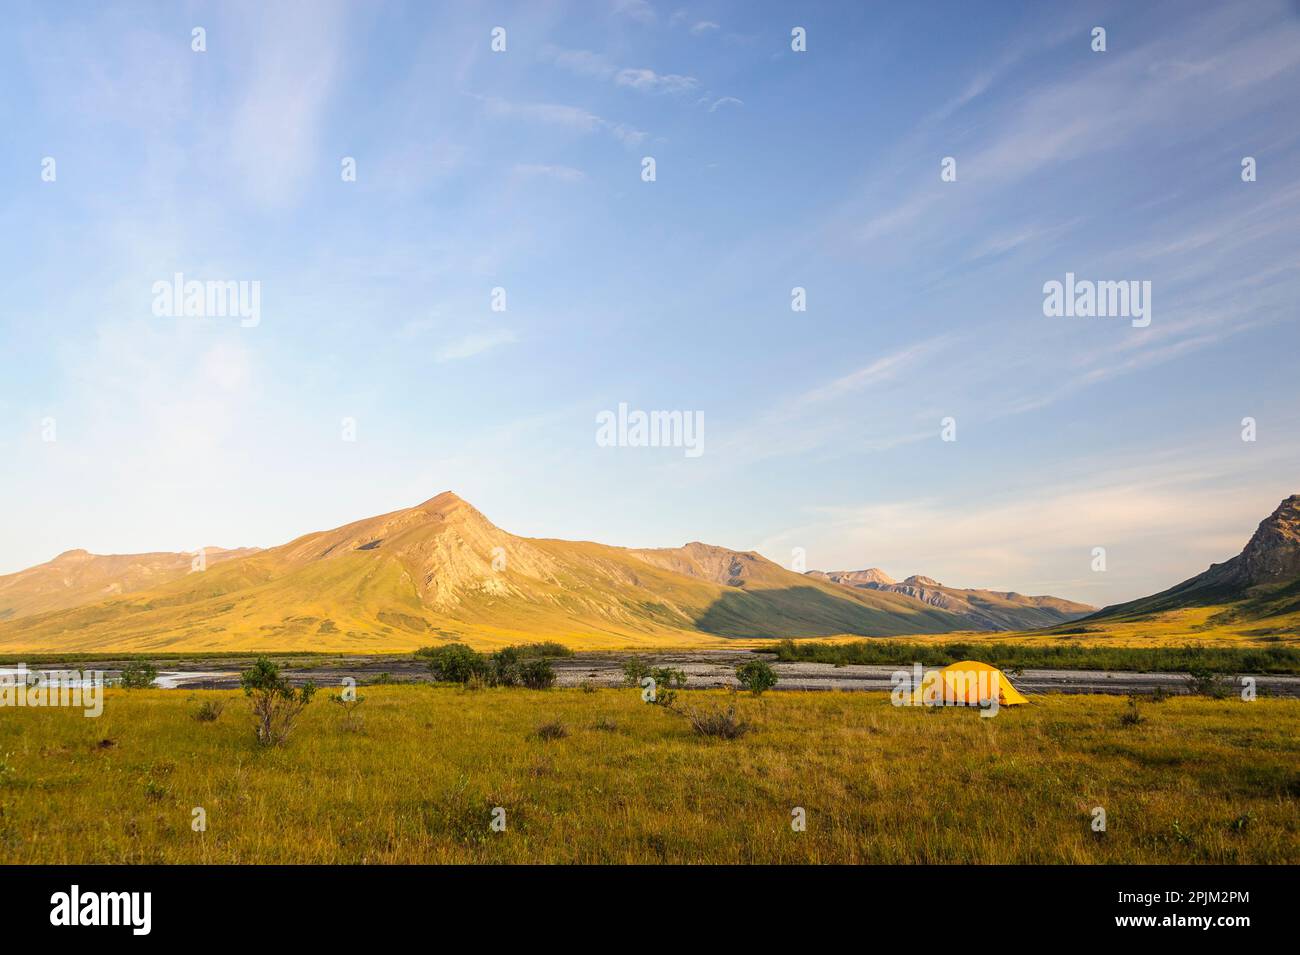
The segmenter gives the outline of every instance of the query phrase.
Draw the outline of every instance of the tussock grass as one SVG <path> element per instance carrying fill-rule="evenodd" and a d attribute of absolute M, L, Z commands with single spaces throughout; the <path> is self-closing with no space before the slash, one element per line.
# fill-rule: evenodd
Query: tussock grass
<path fill-rule="evenodd" d="M 103 717 L 86 720 L 79 710 L 0 710 L 0 863 L 764 862 L 769 863 L 1298 863 L 1300 857 L 1300 701 L 1176 698 L 1143 710 L 1143 723 L 1123 726 L 1123 698 L 1056 695 L 982 719 L 973 709 L 892 708 L 883 693 L 790 694 L 738 699 L 738 716 L 754 726 L 741 740 L 698 736 L 682 718 L 641 702 L 639 691 L 486 689 L 472 694 L 448 687 L 399 685 L 368 688 L 366 733 L 347 733 L 337 707 L 309 706 L 285 747 L 257 747 L 247 704 L 239 692 L 206 691 L 229 704 L 218 722 L 196 723 L 188 694 L 161 690 L 108 690 Z M 539 740 L 536 728 L 551 721 L 570 728 L 565 739 Z M 1093 806 L 1105 807 L 1109 831 L 1099 838 L 1089 828 Z M 730 694 L 699 690 L 690 699 L 701 706 L 725 704 Z M 207 832 L 191 831 L 191 811 L 199 805 L 207 811 Z M 790 831 L 790 810 L 807 809 L 807 832 Z M 491 831 L 492 809 L 506 808 L 507 831 Z"/>

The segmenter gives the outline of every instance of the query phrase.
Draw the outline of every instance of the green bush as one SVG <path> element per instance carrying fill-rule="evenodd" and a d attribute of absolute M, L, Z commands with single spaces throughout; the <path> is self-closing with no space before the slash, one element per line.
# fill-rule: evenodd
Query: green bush
<path fill-rule="evenodd" d="M 623 664 L 624 684 L 629 687 L 635 687 L 639 686 L 643 678 L 650 675 L 650 666 L 639 657 L 634 656 L 627 659 Z"/>
<path fill-rule="evenodd" d="M 630 687 L 640 687 L 644 678 L 651 677 L 655 684 L 655 696 L 650 702 L 662 705 L 671 705 L 675 696 L 675 690 L 685 686 L 687 678 L 685 672 L 679 669 L 667 667 L 652 667 L 640 657 L 630 657 L 623 663 L 624 685 Z"/>
<path fill-rule="evenodd" d="M 518 673 L 519 681 L 526 687 L 530 689 L 547 689 L 554 685 L 557 677 L 549 659 L 543 658 L 539 659 L 526 661 L 518 666 Z"/>
<path fill-rule="evenodd" d="M 738 682 L 756 696 L 773 687 L 778 681 L 777 674 L 770 664 L 762 660 L 752 660 L 736 666 L 736 674 Z"/>
<path fill-rule="evenodd" d="M 1220 680 L 1212 670 L 1204 666 L 1198 666 L 1189 670 L 1187 681 L 1190 693 L 1220 699 L 1226 698 L 1232 692 L 1232 684 L 1230 680 Z"/>
<path fill-rule="evenodd" d="M 354 731 L 360 728 L 361 721 L 356 711 L 365 701 L 365 696 L 353 693 L 334 694 L 330 696 L 330 701 L 338 705 L 344 714 L 344 729 Z"/>
<path fill-rule="evenodd" d="M 122 687 L 129 689 L 138 689 L 149 688 L 153 686 L 158 673 L 157 668 L 150 663 L 143 661 L 133 661 L 124 666 L 121 671 L 120 678 Z"/>
<path fill-rule="evenodd" d="M 435 680 L 463 684 L 468 682 L 472 676 L 486 677 L 489 668 L 487 659 L 481 654 L 462 644 L 452 643 L 436 647 L 422 648 L 420 655 L 429 658 L 428 667 Z"/>
<path fill-rule="evenodd" d="M 262 745 L 273 746 L 285 742 L 301 712 L 311 701 L 316 689 L 311 681 L 296 689 L 287 679 L 281 676 L 275 663 L 263 656 L 258 658 L 250 669 L 241 674 L 241 684 L 247 697 L 251 698 L 257 742 Z"/>
<path fill-rule="evenodd" d="M 453 643 L 423 650 L 419 654 L 429 659 L 429 669 L 436 680 L 459 683 L 476 689 L 485 686 L 515 687 L 520 686 L 536 689 L 547 689 L 555 683 L 556 676 L 548 654 L 535 653 L 532 649 L 539 645 L 505 647 L 486 656 L 460 644 Z"/>
<path fill-rule="evenodd" d="M 509 648 L 516 650 L 521 657 L 564 658 L 574 656 L 574 651 L 568 647 L 555 641 L 544 641 L 534 643 L 519 645 Z"/>
<path fill-rule="evenodd" d="M 666 707 L 672 707 L 676 697 L 676 691 L 686 686 L 687 676 L 683 670 L 669 667 L 658 667 L 650 670 L 648 675 L 655 681 L 655 696 L 649 702 Z"/>

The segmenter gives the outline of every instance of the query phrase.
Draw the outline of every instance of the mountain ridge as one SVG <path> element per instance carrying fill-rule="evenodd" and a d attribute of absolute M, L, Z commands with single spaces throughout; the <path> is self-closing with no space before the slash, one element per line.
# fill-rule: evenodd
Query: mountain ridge
<path fill-rule="evenodd" d="M 50 650 L 407 649 L 440 639 L 460 638 L 488 645 L 542 638 L 570 639 L 587 646 L 678 645 L 712 639 L 863 635 L 884 636 L 956 631 L 968 627 L 965 618 L 902 594 L 848 588 L 791 571 L 759 555 L 695 541 L 678 548 L 625 548 L 591 542 L 519 537 L 501 529 L 454 492 L 443 492 L 417 505 L 298 536 L 284 544 L 211 562 L 203 573 L 185 573 L 144 588 L 0 622 L 0 648 Z"/>
<path fill-rule="evenodd" d="M 18 619 L 40 613 L 74 608 L 100 597 L 134 593 L 190 573 L 197 553 L 181 552 L 149 552 L 134 554 L 94 554 L 81 547 L 62 552 L 46 562 L 0 577 L 0 621 Z M 206 547 L 201 549 L 205 563 L 212 564 L 256 554 L 259 548 L 234 548 Z"/>
<path fill-rule="evenodd" d="M 1283 500 L 1258 526 L 1240 553 L 1221 563 L 1213 563 L 1204 571 L 1156 594 L 1105 607 L 1086 618 L 1084 622 L 1118 619 L 1140 619 L 1191 607 L 1233 607 L 1236 618 L 1254 619 L 1300 612 L 1300 494 L 1293 494 Z"/>
<path fill-rule="evenodd" d="M 1029 596 L 1010 591 L 998 591 L 949 587 L 930 577 L 915 574 L 897 582 L 876 567 L 861 571 L 809 571 L 807 575 L 819 577 L 847 587 L 900 594 L 962 617 L 970 629 L 1005 631 L 1039 629 L 1084 618 L 1096 611 L 1095 607 L 1051 596 Z"/>

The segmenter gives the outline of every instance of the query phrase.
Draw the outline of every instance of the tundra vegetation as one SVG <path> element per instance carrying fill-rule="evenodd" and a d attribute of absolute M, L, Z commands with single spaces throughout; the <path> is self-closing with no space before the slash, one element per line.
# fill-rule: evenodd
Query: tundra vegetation
<path fill-rule="evenodd" d="M 771 646 L 780 662 L 814 662 L 838 665 L 861 664 L 910 666 L 916 661 L 927 667 L 940 667 L 962 660 L 977 660 L 1008 671 L 1037 668 L 1226 674 L 1247 673 L 1300 673 L 1300 647 L 1279 644 L 1256 647 L 1194 645 L 1151 647 L 1111 646 L 1052 641 L 1042 638 L 1035 642 L 948 641 L 923 642 L 876 639 L 835 642 L 781 640 Z"/>
<path fill-rule="evenodd" d="M 690 693 L 689 704 L 736 713 L 753 731 L 732 740 L 696 731 L 692 724 L 642 701 L 640 689 L 487 688 L 475 694 L 442 684 L 367 686 L 365 736 L 345 732 L 332 706 L 301 708 L 293 735 L 280 747 L 260 746 L 240 719 L 195 723 L 191 695 L 169 690 L 106 690 L 104 714 L 93 720 L 70 708 L 11 708 L 0 715 L 0 859 L 10 863 L 154 863 L 679 862 L 746 863 L 1300 863 L 1300 701 L 1178 695 L 1142 709 L 1140 722 L 1123 719 L 1131 708 L 1122 697 L 1051 695 L 987 719 L 971 708 L 894 707 L 883 693 L 766 694 L 758 699 L 709 689 Z M 499 805 L 510 813 L 507 831 L 491 831 L 492 810 Z M 193 806 L 207 809 L 207 832 L 190 829 Z M 807 809 L 807 831 L 791 831 L 790 810 Z M 1096 806 L 1106 811 L 1107 831 L 1099 837 L 1090 826 Z M 196 691 L 217 701 L 240 700 L 239 691 Z"/>
<path fill-rule="evenodd" d="M 132 661 L 123 666 L 120 672 L 120 683 L 122 687 L 129 689 L 142 689 L 154 686 L 158 673 L 157 668 L 151 663 L 147 661 Z"/>
<path fill-rule="evenodd" d="M 421 648 L 416 655 L 428 659 L 428 668 L 436 681 L 464 684 L 468 689 L 521 686 L 530 689 L 547 689 L 555 684 L 556 675 L 550 658 L 572 655 L 572 651 L 558 644 L 548 642 L 505 647 L 490 654 L 481 653 L 459 643 L 450 643 L 434 647 Z"/>
<path fill-rule="evenodd" d="M 257 742 L 264 746 L 276 746 L 284 743 L 292 731 L 300 714 L 311 701 L 315 693 L 316 687 L 310 682 L 295 688 L 289 680 L 280 675 L 278 666 L 266 657 L 261 657 L 241 677 L 241 685 L 246 696 L 251 700 Z"/>
<path fill-rule="evenodd" d="M 778 678 L 774 669 L 765 660 L 752 660 L 736 666 L 736 677 L 741 686 L 750 691 L 753 695 L 757 696 L 776 685 Z"/>

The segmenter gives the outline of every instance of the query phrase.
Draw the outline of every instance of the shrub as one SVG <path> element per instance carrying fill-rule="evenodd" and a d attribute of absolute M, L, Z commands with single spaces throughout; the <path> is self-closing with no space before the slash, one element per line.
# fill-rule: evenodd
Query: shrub
<path fill-rule="evenodd" d="M 153 686 L 158 673 L 157 668 L 145 661 L 133 661 L 123 667 L 120 676 L 121 684 L 124 688 L 131 689 L 149 688 Z"/>
<path fill-rule="evenodd" d="M 700 735 L 730 739 L 740 738 L 751 730 L 751 724 L 738 718 L 734 697 L 725 709 L 721 707 L 701 710 L 686 708 L 680 712 L 686 716 L 695 732 Z"/>
<path fill-rule="evenodd" d="M 518 679 L 526 688 L 538 690 L 551 688 L 556 680 L 556 674 L 549 660 L 545 658 L 526 661 L 518 666 Z"/>
<path fill-rule="evenodd" d="M 352 693 L 330 695 L 330 700 L 342 709 L 345 716 L 344 728 L 350 730 L 359 729 L 360 723 L 355 711 L 365 702 L 365 696 Z"/>
<path fill-rule="evenodd" d="M 564 738 L 569 735 L 567 727 L 561 721 L 553 721 L 543 724 L 537 727 L 535 734 L 539 739 L 546 740 L 554 740 Z"/>
<path fill-rule="evenodd" d="M 583 693 L 594 693 L 597 691 L 597 687 L 594 682 L 589 679 L 581 682 L 580 687 Z"/>
<path fill-rule="evenodd" d="M 283 743 L 290 733 L 301 711 L 310 703 L 316 688 L 310 681 L 296 690 L 286 678 L 280 676 L 278 667 L 267 657 L 259 657 L 252 667 L 241 675 L 241 684 L 246 695 L 251 699 L 258 744 L 271 746 Z"/>
<path fill-rule="evenodd" d="M 446 682 L 467 683 L 473 675 L 486 676 L 488 666 L 486 658 L 463 644 L 451 643 L 436 647 L 423 648 L 419 654 L 429 659 L 428 667 L 435 680 Z"/>
<path fill-rule="evenodd" d="M 618 725 L 616 721 L 608 717 L 601 717 L 594 723 L 594 728 L 606 732 L 618 732 Z"/>
<path fill-rule="evenodd" d="M 652 668 L 648 674 L 654 681 L 654 696 L 648 701 L 654 704 L 672 708 L 676 697 L 676 691 L 686 686 L 687 676 L 683 670 L 669 667 Z"/>
<path fill-rule="evenodd" d="M 205 700 L 193 714 L 193 718 L 198 722 L 214 722 L 218 720 L 227 702 L 223 699 L 217 699 L 215 700 Z"/>
<path fill-rule="evenodd" d="M 574 652 L 571 648 L 554 641 L 544 641 L 528 644 L 511 647 L 522 657 L 562 658 L 574 656 Z"/>
<path fill-rule="evenodd" d="M 1219 699 L 1226 698 L 1231 690 L 1231 682 L 1220 680 L 1212 670 L 1204 666 L 1196 666 L 1189 670 L 1187 681 L 1190 693 Z"/>
<path fill-rule="evenodd" d="M 1138 698 L 1134 695 L 1130 695 L 1127 699 L 1127 708 L 1120 718 L 1120 726 L 1135 726 L 1145 722 L 1145 718 L 1140 715 L 1138 705 Z"/>
<path fill-rule="evenodd" d="M 779 681 L 776 672 L 765 660 L 750 660 L 736 667 L 736 674 L 738 682 L 756 697 L 772 687 Z"/>
<path fill-rule="evenodd" d="M 506 647 L 495 652 L 487 659 L 485 676 L 489 684 L 497 686 L 518 686 L 521 682 L 521 670 L 522 666 L 519 649 L 515 647 Z"/>
<path fill-rule="evenodd" d="M 471 689 L 478 689 L 487 686 L 524 686 L 536 689 L 548 688 L 554 684 L 556 676 L 549 658 L 551 654 L 534 653 L 532 649 L 540 645 L 508 646 L 487 655 L 476 652 L 462 644 L 453 643 L 420 651 L 420 655 L 429 658 L 429 668 L 436 680 L 460 683 Z"/>
<path fill-rule="evenodd" d="M 632 657 L 623 662 L 624 684 L 629 687 L 635 687 L 639 686 L 643 678 L 650 675 L 650 666 L 639 657 Z"/>

